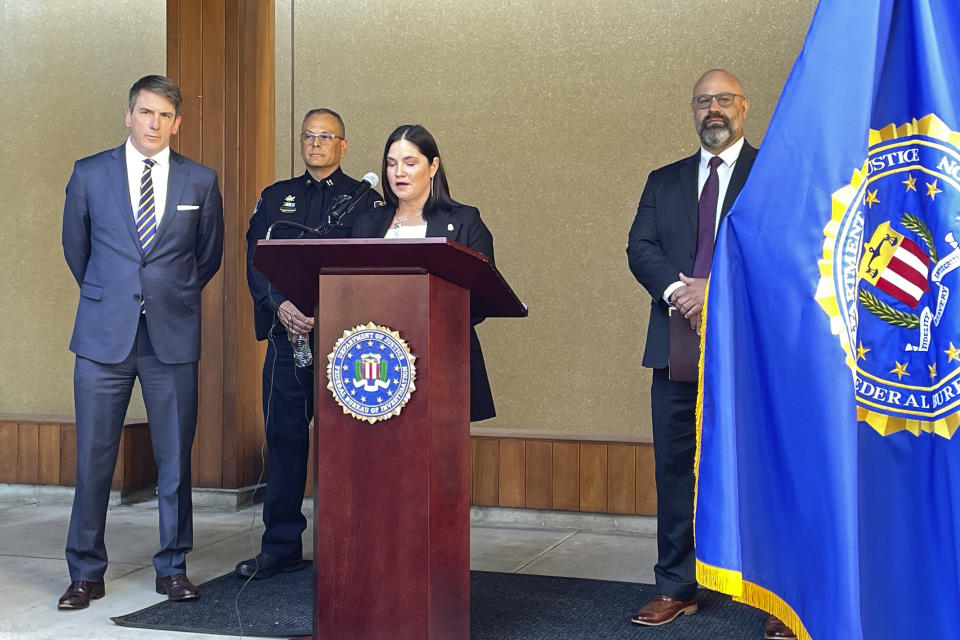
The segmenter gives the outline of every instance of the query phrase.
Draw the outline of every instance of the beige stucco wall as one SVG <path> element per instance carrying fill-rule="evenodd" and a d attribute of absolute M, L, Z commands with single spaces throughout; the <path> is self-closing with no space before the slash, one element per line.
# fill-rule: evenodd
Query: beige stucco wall
<path fill-rule="evenodd" d="M 741 77 L 752 105 L 745 129 L 750 142 L 760 143 L 786 76 L 800 49 L 816 0 L 732 0 L 720 3 L 697 0 L 538 0 L 467 3 L 457 0 L 346 3 L 332 0 L 277 0 L 277 172 L 282 178 L 303 170 L 299 161 L 291 163 L 291 142 L 305 110 L 324 105 L 343 114 L 351 147 L 343 167 L 354 177 L 379 168 L 383 142 L 391 130 L 400 123 L 423 123 L 437 138 L 454 198 L 478 207 L 494 235 L 499 269 L 531 310 L 527 320 L 490 319 L 479 327 L 499 415 L 483 427 L 650 438 L 649 372 L 639 367 L 650 299 L 626 268 L 626 237 L 648 172 L 697 150 L 689 107 L 692 84 L 703 70 L 724 66 Z"/>
<path fill-rule="evenodd" d="M 329 0 L 277 0 L 277 176 L 286 177 L 303 169 L 290 143 L 304 111 L 320 105 L 338 109 L 347 121 L 350 150 L 343 167 L 354 176 L 378 168 L 384 139 L 398 123 L 424 123 L 438 139 L 455 199 L 478 206 L 495 236 L 498 267 L 531 310 L 525 320 L 490 319 L 479 327 L 500 416 L 482 426 L 649 438 L 648 372 L 639 367 L 649 300 L 627 269 L 624 251 L 627 233 L 648 171 L 696 150 L 688 103 L 691 85 L 702 70 L 721 65 L 740 75 L 751 101 L 746 137 L 759 144 L 791 64 L 800 49 L 816 0 L 731 0 L 727 2 L 630 0 L 546 1 L 467 3 L 451 0 L 342 3 Z M 3 204 L 0 261 L 0 413 L 72 414 L 72 355 L 67 351 L 77 292 L 59 249 L 63 191 L 74 160 L 124 141 L 123 110 L 127 88 L 141 74 L 165 71 L 165 2 L 43 0 L 35 2 L 1 0 L 0 5 L 0 103 L 7 122 L 0 132 L 0 200 Z M 130 415 L 144 416 L 136 391 Z"/>
<path fill-rule="evenodd" d="M 86 0 L 0 1 L 0 111 L 5 119 L 0 130 L 0 201 L 2 205 L 0 236 L 0 413 L 73 414 L 72 378 L 73 355 L 67 350 L 79 291 L 62 257 L 60 236 L 64 189 L 76 159 L 122 143 L 126 136 L 123 115 L 128 88 L 140 75 L 165 72 L 165 1 L 112 0 L 108 3 Z M 129 414 L 138 417 L 146 415 L 137 390 Z"/>

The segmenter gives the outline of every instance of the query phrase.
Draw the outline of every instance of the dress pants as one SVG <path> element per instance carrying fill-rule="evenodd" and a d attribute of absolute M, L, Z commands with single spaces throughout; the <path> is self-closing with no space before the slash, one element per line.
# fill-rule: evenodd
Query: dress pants
<path fill-rule="evenodd" d="M 654 569 L 658 593 L 685 601 L 693 598 L 697 590 L 693 530 L 694 489 L 694 461 L 696 445 L 695 413 L 697 389 L 697 382 L 674 382 L 669 380 L 667 369 L 654 369 L 651 396 L 657 500 L 657 527 L 658 561 Z"/>
<path fill-rule="evenodd" d="M 102 581 L 107 565 L 104 532 L 110 487 L 118 454 L 121 432 L 135 378 L 140 380 L 150 431 L 153 453 L 158 469 L 158 501 L 160 550 L 152 557 L 157 576 L 164 577 L 186 571 L 185 556 L 192 548 L 191 450 L 195 432 L 197 415 L 197 363 L 163 364 L 155 355 L 142 314 L 134 344 L 126 360 L 116 364 L 103 364 L 77 355 L 74 374 L 77 448 L 77 473 L 74 499 L 66 546 L 66 555 L 71 581 Z"/>
<path fill-rule="evenodd" d="M 309 424 L 313 414 L 313 367 L 299 368 L 295 366 L 292 346 L 285 334 L 269 336 L 263 372 L 263 404 L 266 440 L 268 449 L 268 471 L 263 513 L 265 528 L 261 543 L 261 550 L 276 557 L 288 557 L 302 554 L 302 534 L 307 524 L 302 511 L 309 450 Z"/>

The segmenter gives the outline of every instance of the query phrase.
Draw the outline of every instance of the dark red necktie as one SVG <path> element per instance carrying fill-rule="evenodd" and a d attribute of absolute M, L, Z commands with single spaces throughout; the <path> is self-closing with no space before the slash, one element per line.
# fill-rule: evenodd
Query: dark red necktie
<path fill-rule="evenodd" d="M 692 277 L 704 278 L 709 275 L 713 257 L 719 188 L 719 177 L 717 168 L 723 160 L 718 156 L 713 156 L 709 161 L 709 173 L 700 195 L 698 209 L 698 226 L 697 247 Z"/>

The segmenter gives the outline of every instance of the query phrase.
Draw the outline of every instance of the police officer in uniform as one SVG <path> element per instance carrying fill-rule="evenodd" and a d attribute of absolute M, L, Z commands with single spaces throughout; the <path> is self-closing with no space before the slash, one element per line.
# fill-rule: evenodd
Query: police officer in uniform
<path fill-rule="evenodd" d="M 277 221 L 289 221 L 315 229 L 324 225 L 326 239 L 350 237 L 351 215 L 344 216 L 339 225 L 332 226 L 328 214 L 344 195 L 351 194 L 360 182 L 342 173 L 340 163 L 348 148 L 343 119 L 333 110 L 320 108 L 309 111 L 304 117 L 299 140 L 306 171 L 299 177 L 277 182 L 264 190 L 251 218 L 247 235 L 247 278 L 254 304 L 256 339 L 268 341 L 262 377 L 266 440 L 268 449 L 268 472 L 263 517 L 266 529 L 262 537 L 260 554 L 236 565 L 235 573 L 240 577 L 267 578 L 279 572 L 294 571 L 302 567 L 302 534 L 307 525 L 302 508 L 307 468 L 309 433 L 308 426 L 313 414 L 313 367 L 296 367 L 294 356 L 294 343 L 299 336 L 311 336 L 314 323 L 311 310 L 298 308 L 281 294 L 252 264 L 257 241 L 266 237 L 267 231 Z M 292 226 L 276 225 L 270 238 L 295 238 L 304 236 L 303 231 Z M 362 196 L 354 207 L 359 211 L 382 204 L 379 195 L 371 190 Z"/>

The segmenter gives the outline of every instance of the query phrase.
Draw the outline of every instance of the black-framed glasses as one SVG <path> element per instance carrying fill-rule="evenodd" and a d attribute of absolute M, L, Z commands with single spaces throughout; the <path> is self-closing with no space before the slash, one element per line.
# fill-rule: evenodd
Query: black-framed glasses
<path fill-rule="evenodd" d="M 736 97 L 744 98 L 744 95 L 727 92 L 723 92 L 715 94 L 702 94 L 694 96 L 691 101 L 692 105 L 699 109 L 708 108 L 715 99 L 719 106 L 725 108 L 732 105 Z"/>
<path fill-rule="evenodd" d="M 321 144 L 329 143 L 337 139 L 341 140 L 346 139 L 342 136 L 341 136 L 327 132 L 322 132 L 316 133 L 305 131 L 300 134 L 300 139 L 302 143 L 308 143 L 312 145 L 315 141 Z"/>

